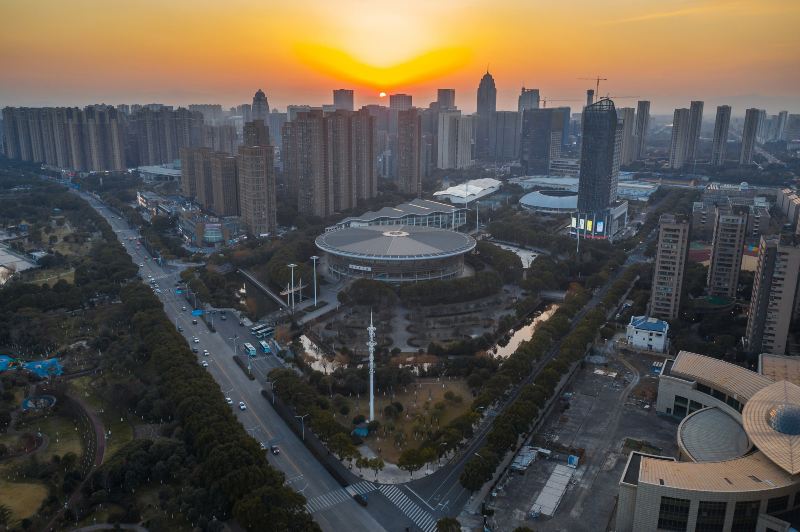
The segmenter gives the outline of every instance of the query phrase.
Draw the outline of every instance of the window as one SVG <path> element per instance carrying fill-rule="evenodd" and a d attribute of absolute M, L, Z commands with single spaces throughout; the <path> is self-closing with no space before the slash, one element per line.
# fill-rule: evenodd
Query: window
<path fill-rule="evenodd" d="M 690 500 L 667 497 L 661 497 L 658 524 L 658 528 L 663 530 L 678 531 L 687 531 L 688 518 L 690 507 Z"/>
<path fill-rule="evenodd" d="M 723 532 L 726 509 L 726 503 L 714 501 L 700 501 L 696 523 L 696 532 Z"/>
<path fill-rule="evenodd" d="M 789 500 L 789 495 L 780 497 L 768 499 L 767 508 L 766 512 L 771 515 L 777 513 L 783 512 L 787 509 Z"/>
<path fill-rule="evenodd" d="M 740 402 L 732 397 L 728 397 L 727 402 L 728 405 L 737 410 L 741 412 L 742 408 Z"/>
<path fill-rule="evenodd" d="M 755 532 L 760 508 L 760 501 L 741 501 L 736 503 L 732 525 L 731 532 Z"/>
<path fill-rule="evenodd" d="M 713 397 L 722 401 L 726 401 L 726 395 L 723 393 L 715 389 L 712 389 L 712 395 Z"/>
<path fill-rule="evenodd" d="M 681 405 L 686 406 L 688 403 L 688 399 L 682 396 L 676 395 L 674 401 L 676 405 Z"/>

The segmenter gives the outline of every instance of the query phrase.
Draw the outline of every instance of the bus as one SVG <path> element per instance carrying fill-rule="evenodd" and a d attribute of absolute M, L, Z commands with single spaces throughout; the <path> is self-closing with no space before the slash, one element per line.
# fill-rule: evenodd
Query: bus
<path fill-rule="evenodd" d="M 243 349 L 249 356 L 254 357 L 257 355 L 256 349 L 255 348 L 252 344 L 248 343 L 244 343 L 242 347 Z"/>
<path fill-rule="evenodd" d="M 269 345 L 263 340 L 259 342 L 259 344 L 264 354 L 270 353 L 271 351 Z"/>
<path fill-rule="evenodd" d="M 260 324 L 262 325 L 257 325 L 251 328 L 251 333 L 254 335 L 258 334 L 262 329 L 266 328 L 266 325 Z"/>

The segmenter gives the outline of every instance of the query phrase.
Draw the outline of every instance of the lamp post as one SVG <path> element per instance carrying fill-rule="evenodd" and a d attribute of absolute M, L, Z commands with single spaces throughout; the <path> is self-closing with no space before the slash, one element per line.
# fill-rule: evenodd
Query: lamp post
<path fill-rule="evenodd" d="M 266 381 L 270 386 L 272 394 L 272 398 L 273 406 L 275 403 L 275 386 L 277 382 L 278 379 L 271 379 L 267 378 Z"/>
<path fill-rule="evenodd" d="M 314 306 L 316 309 L 317 303 L 317 285 L 316 268 L 316 264 L 319 257 L 315 255 L 310 257 L 313 263 L 313 275 L 314 297 Z"/>
<path fill-rule="evenodd" d="M 295 417 L 301 420 L 302 435 L 302 439 L 304 442 L 304 419 L 310 414 L 304 414 L 306 415 L 299 416 L 295 415 Z"/>
<path fill-rule="evenodd" d="M 291 289 L 290 287 L 291 295 L 291 309 L 294 313 L 295 300 L 294 289 L 294 270 L 298 265 L 291 263 L 287 265 L 290 269 L 291 273 Z"/>

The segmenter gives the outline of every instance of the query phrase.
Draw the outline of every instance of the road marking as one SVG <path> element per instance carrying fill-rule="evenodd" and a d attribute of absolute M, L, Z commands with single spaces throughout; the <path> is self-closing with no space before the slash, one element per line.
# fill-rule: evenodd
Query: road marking
<path fill-rule="evenodd" d="M 436 520 L 432 517 L 430 513 L 417 505 L 402 492 L 401 489 L 394 485 L 381 485 L 379 489 L 385 496 L 419 527 L 425 532 L 433 532 L 436 528 Z"/>

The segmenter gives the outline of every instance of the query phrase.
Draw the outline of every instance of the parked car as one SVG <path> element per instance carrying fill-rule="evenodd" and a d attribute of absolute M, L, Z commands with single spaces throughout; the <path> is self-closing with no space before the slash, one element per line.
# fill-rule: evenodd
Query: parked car
<path fill-rule="evenodd" d="M 184 306 L 182 306 L 181 309 L 182 311 L 186 311 L 186 307 Z"/>
<path fill-rule="evenodd" d="M 245 411 L 247 408 L 246 404 L 242 401 L 240 401 L 239 404 L 239 409 L 243 411 Z"/>
<path fill-rule="evenodd" d="M 197 353 L 198 353 L 198 349 L 196 347 L 192 347 L 192 352 Z"/>
<path fill-rule="evenodd" d="M 233 402 L 232 398 L 228 397 L 227 396 L 225 400 L 228 405 L 232 405 L 233 403 Z"/>
<path fill-rule="evenodd" d="M 195 325 L 197 325 L 198 321 L 195 319 L 193 319 L 192 322 Z"/>
<path fill-rule="evenodd" d="M 208 350 L 204 350 L 203 352 L 203 356 L 210 356 L 210 354 Z"/>
<path fill-rule="evenodd" d="M 177 330 L 179 331 L 177 332 L 183 332 L 184 329 L 182 327 L 178 326 Z"/>
<path fill-rule="evenodd" d="M 209 367 L 209 363 L 208 362 L 204 360 L 201 364 L 204 368 L 208 368 Z"/>
<path fill-rule="evenodd" d="M 193 343 L 197 344 L 198 343 L 200 342 L 199 338 L 195 337 L 194 339 L 193 337 Z"/>
<path fill-rule="evenodd" d="M 270 448 L 270 450 L 273 455 L 277 455 L 280 454 L 280 450 L 278 446 L 276 445 L 272 445 Z"/>

